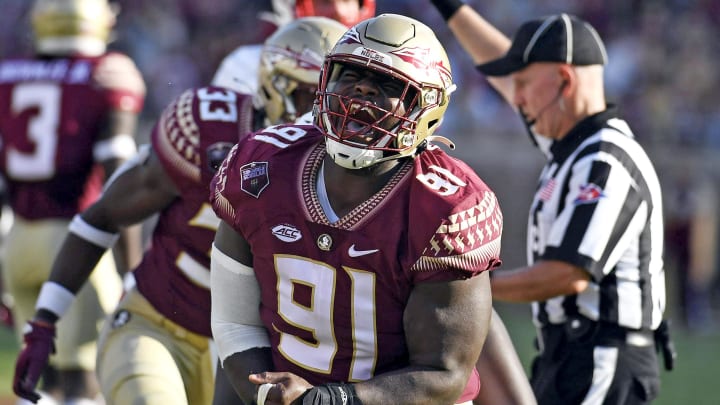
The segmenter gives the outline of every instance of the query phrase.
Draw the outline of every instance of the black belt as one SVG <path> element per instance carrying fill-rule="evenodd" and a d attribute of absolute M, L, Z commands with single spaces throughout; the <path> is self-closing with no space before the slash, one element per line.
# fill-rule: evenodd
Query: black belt
<path fill-rule="evenodd" d="M 560 324 L 549 324 L 542 327 L 539 332 L 537 341 L 539 350 L 551 356 L 557 355 L 555 351 L 564 343 L 591 343 L 599 345 L 607 345 L 643 347 L 650 347 L 655 346 L 663 355 L 665 370 L 672 370 L 677 356 L 675 348 L 669 332 L 669 321 L 663 320 L 657 330 L 642 329 L 638 330 L 626 328 L 619 325 L 603 321 L 593 321 L 587 318 L 581 316 L 570 318 L 567 322 Z"/>
<path fill-rule="evenodd" d="M 653 331 L 646 329 L 635 330 L 623 327 L 616 324 L 600 321 L 593 321 L 584 317 L 573 317 L 566 322 L 561 324 L 549 324 L 542 327 L 540 331 L 541 344 L 554 346 L 557 342 L 562 341 L 569 343 L 592 343 L 602 345 L 646 347 L 652 346 L 656 343 Z"/>

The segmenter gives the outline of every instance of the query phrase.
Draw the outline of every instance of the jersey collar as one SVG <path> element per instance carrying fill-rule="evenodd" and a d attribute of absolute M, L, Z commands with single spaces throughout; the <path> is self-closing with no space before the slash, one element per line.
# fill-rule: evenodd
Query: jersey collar
<path fill-rule="evenodd" d="M 554 161 L 562 161 L 574 151 L 580 143 L 597 132 L 601 129 L 606 126 L 607 121 L 612 118 L 617 118 L 618 114 L 616 105 L 608 104 L 605 110 L 585 118 L 576 124 L 561 140 L 554 142 L 550 149 Z"/>

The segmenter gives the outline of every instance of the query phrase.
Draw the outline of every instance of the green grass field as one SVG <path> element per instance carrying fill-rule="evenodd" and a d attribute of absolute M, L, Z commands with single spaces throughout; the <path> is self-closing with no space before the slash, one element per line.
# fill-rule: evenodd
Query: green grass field
<path fill-rule="evenodd" d="M 720 336 L 692 336 L 676 328 L 673 332 L 675 341 L 679 354 L 678 364 L 673 372 L 663 372 L 661 394 L 655 404 L 662 405 L 715 405 L 720 403 L 720 395 L 712 388 L 720 374 Z M 529 309 L 523 305 L 504 306 L 500 305 L 496 308 L 503 318 L 516 346 L 521 359 L 527 368 L 534 353 L 532 342 L 534 331 L 531 325 Z M 12 396 L 11 383 L 17 347 L 12 334 L 7 328 L 0 327 L 0 398 Z"/>

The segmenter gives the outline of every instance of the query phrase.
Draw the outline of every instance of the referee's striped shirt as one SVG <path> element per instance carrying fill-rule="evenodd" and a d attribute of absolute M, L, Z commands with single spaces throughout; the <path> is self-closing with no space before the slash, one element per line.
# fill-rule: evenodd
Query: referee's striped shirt
<path fill-rule="evenodd" d="M 580 314 L 594 320 L 603 320 L 633 329 L 648 328 L 655 329 L 660 323 L 665 306 L 665 287 L 663 257 L 663 223 L 660 185 L 654 168 L 646 153 L 636 141 L 627 123 L 617 117 L 613 107 L 582 121 L 551 148 L 552 158 L 544 167 L 530 211 L 528 226 L 528 260 L 530 264 L 540 260 L 562 260 L 586 269 L 591 275 L 591 284 L 582 294 L 556 297 L 546 301 L 533 303 L 533 314 L 536 325 L 564 323 L 568 316 Z"/>

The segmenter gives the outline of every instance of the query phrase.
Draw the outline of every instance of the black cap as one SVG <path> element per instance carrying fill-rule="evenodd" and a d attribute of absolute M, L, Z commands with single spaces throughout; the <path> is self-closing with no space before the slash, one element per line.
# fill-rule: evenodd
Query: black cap
<path fill-rule="evenodd" d="M 479 71 L 488 76 L 504 76 L 522 69 L 534 62 L 557 62 L 575 65 L 603 65 L 607 63 L 607 54 L 601 38 L 591 25 L 575 16 L 564 13 L 526 22 L 519 28 L 513 39 L 511 47 L 506 55 L 498 59 L 476 66 Z"/>

